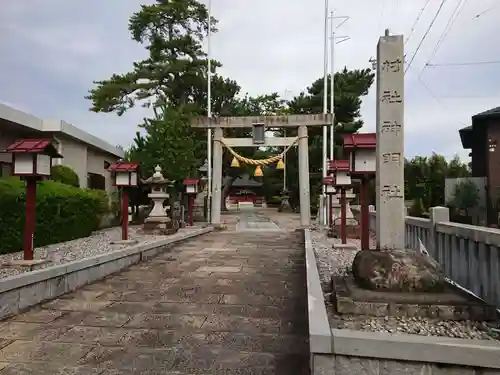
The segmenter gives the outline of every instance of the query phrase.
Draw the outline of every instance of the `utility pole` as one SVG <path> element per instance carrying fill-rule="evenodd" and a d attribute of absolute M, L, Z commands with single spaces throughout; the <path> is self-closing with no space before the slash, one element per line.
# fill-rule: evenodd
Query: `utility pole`
<path fill-rule="evenodd" d="M 337 36 L 335 30 L 340 27 L 349 20 L 350 16 L 334 16 L 335 11 L 330 11 L 330 26 L 331 30 L 330 43 L 331 60 L 330 65 L 330 81 L 331 85 L 330 92 L 330 112 L 333 116 L 332 117 L 332 123 L 330 127 L 330 160 L 335 160 L 334 149 L 335 120 L 334 98 L 335 88 L 335 45 L 341 43 L 350 39 L 350 36 Z M 335 19 L 341 19 L 342 21 L 335 27 Z"/>
<path fill-rule="evenodd" d="M 330 145 L 329 160 L 335 160 L 335 109 L 334 105 L 335 83 L 335 45 L 351 39 L 349 36 L 337 36 L 335 30 L 343 25 L 350 18 L 347 16 L 335 16 L 335 11 L 330 11 L 330 27 L 331 31 L 330 40 L 330 111 L 332 115 L 332 122 L 330 126 Z M 333 221 L 333 204 L 338 202 L 336 198 L 331 194 L 326 212 L 329 218 Z M 341 22 L 335 27 L 335 20 L 339 20 L 340 18 Z M 333 226 L 333 222 L 329 224 Z"/>
<path fill-rule="evenodd" d="M 207 49 L 207 94 L 207 117 L 210 119 L 212 116 L 211 89 L 211 79 L 212 75 L 211 68 L 211 22 L 212 0 L 209 0 L 208 5 L 208 26 Z M 208 190 L 207 205 L 208 206 L 207 215 L 208 223 L 211 223 L 212 183 L 212 130 L 210 127 L 207 131 L 207 151 L 208 167 L 207 176 L 208 182 L 207 186 Z"/>
<path fill-rule="evenodd" d="M 323 113 L 325 116 L 328 112 L 328 16 L 329 4 L 328 0 L 325 0 L 324 19 L 324 80 Z M 322 153 L 322 174 L 323 180 L 327 175 L 327 153 L 328 131 L 326 124 L 323 128 Z M 326 186 L 322 183 L 322 197 L 320 207 L 320 213 L 321 225 L 326 225 L 327 221 L 326 222 L 327 213 Z"/>
<path fill-rule="evenodd" d="M 284 154 L 283 157 L 284 168 L 283 171 L 283 192 L 285 192 L 287 187 L 287 181 L 286 183 L 287 173 L 286 158 L 286 154 Z M 284 98 L 286 102 L 288 96 L 287 95 L 288 93 L 292 93 L 293 92 L 289 90 L 285 90 L 284 94 Z M 284 137 L 286 137 L 286 128 L 282 128 L 284 129 Z M 286 147 L 284 147 L 284 149 L 285 151 Z"/>

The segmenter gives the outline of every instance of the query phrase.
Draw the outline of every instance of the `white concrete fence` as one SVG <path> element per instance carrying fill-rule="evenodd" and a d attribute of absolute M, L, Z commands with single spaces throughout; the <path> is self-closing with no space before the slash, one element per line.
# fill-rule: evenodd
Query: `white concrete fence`
<path fill-rule="evenodd" d="M 417 251 L 421 250 L 420 240 L 431 257 L 440 263 L 449 279 L 481 298 L 488 303 L 500 308 L 500 230 L 496 229 L 450 222 L 449 209 L 445 207 L 433 207 L 431 211 L 430 219 L 407 216 L 405 222 L 406 235 L 405 237 L 406 247 Z M 370 232 L 375 233 L 375 224 L 376 212 L 370 212 Z"/>

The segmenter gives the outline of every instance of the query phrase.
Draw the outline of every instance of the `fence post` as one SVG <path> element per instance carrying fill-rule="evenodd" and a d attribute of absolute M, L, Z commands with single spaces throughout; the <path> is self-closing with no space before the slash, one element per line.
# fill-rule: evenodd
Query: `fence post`
<path fill-rule="evenodd" d="M 437 240 L 438 238 L 436 228 L 436 223 L 446 222 L 450 222 L 450 217 L 449 208 L 440 206 L 430 208 L 430 226 L 429 231 L 430 239 L 429 237 L 430 248 L 427 250 L 434 259 L 438 260 L 438 247 Z"/>

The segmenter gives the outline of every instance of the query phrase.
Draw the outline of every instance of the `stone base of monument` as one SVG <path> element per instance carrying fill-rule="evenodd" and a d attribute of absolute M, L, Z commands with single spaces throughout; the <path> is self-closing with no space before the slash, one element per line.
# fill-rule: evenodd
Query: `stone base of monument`
<path fill-rule="evenodd" d="M 390 292 L 364 289 L 358 286 L 352 277 L 336 277 L 332 277 L 332 289 L 331 300 L 337 315 L 359 315 L 379 317 L 389 316 L 394 317 L 405 317 L 438 318 L 444 320 L 462 320 L 493 321 L 497 320 L 497 313 L 495 308 L 465 295 L 451 286 L 447 286 L 441 293 L 409 292 Z"/>
<path fill-rule="evenodd" d="M 150 217 L 145 220 L 142 231 L 143 233 L 157 235 L 170 235 L 176 233 L 179 229 L 179 225 L 177 221 L 173 221 L 168 217 Z"/>
<path fill-rule="evenodd" d="M 431 258 L 411 250 L 362 250 L 357 253 L 354 259 L 352 267 L 352 277 L 332 277 L 332 301 L 339 314 L 349 314 L 375 316 L 414 317 L 440 318 L 446 320 L 497 320 L 496 309 L 448 284 L 440 265 Z"/>

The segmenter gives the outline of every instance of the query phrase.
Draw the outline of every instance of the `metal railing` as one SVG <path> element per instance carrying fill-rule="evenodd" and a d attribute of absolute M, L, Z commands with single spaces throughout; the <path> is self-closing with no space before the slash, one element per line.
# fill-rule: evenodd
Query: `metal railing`
<path fill-rule="evenodd" d="M 407 216 L 405 222 L 405 241 L 407 248 L 417 251 L 420 250 L 420 240 L 427 251 L 442 267 L 447 277 L 459 285 L 481 298 L 488 303 L 500 308 L 500 230 L 491 228 L 449 222 L 449 210 L 444 207 L 433 207 L 431 211 L 430 219 L 426 219 Z M 370 231 L 375 234 L 376 212 L 370 212 Z"/>

